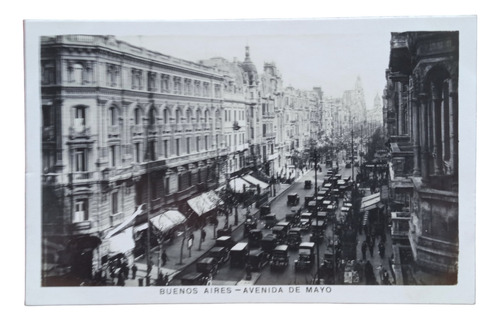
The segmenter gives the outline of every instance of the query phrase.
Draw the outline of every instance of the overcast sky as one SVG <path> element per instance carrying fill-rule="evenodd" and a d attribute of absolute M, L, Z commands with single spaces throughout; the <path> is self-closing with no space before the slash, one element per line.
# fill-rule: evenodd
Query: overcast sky
<path fill-rule="evenodd" d="M 284 87 L 290 85 L 298 89 L 309 90 L 317 86 L 321 87 L 327 96 L 341 97 L 343 92 L 354 88 L 356 78 L 360 76 L 364 90 L 367 109 L 372 109 L 375 95 L 382 96 L 385 83 L 385 70 L 388 66 L 390 43 L 390 29 L 385 28 L 381 30 L 371 27 L 365 23 L 357 22 L 358 28 L 351 28 L 353 21 L 332 25 L 323 21 L 319 24 L 304 21 L 286 22 L 268 22 L 264 24 L 256 22 L 238 23 L 234 22 L 203 24 L 197 23 L 174 25 L 178 30 L 177 34 L 165 35 L 117 35 L 117 39 L 155 51 L 179 58 L 194 61 L 216 57 L 223 57 L 231 61 L 235 58 L 242 62 L 245 58 L 245 46 L 249 45 L 251 58 L 260 74 L 263 70 L 264 62 L 274 62 L 282 74 Z M 174 33 L 173 28 L 167 28 L 170 33 Z M 341 28 L 344 24 L 347 28 Z"/>

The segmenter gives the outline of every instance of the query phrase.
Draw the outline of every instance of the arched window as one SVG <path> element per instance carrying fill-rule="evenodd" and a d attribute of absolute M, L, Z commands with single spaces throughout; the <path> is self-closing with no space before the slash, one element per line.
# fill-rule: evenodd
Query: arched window
<path fill-rule="evenodd" d="M 155 125 L 156 121 L 156 110 L 153 108 L 152 107 L 149 111 L 148 119 L 149 123 L 149 125 Z"/>
<path fill-rule="evenodd" d="M 175 116 L 175 120 L 176 124 L 179 124 L 181 120 L 181 113 L 180 109 L 176 109 Z"/>
<path fill-rule="evenodd" d="M 141 118 L 142 114 L 140 108 L 138 107 L 137 106 L 134 110 L 134 124 L 136 125 L 140 125 L 141 123 Z"/>
<path fill-rule="evenodd" d="M 192 114 L 192 110 L 190 109 L 188 109 L 186 115 L 186 123 L 190 123 L 191 122 Z"/>
<path fill-rule="evenodd" d="M 207 110 L 205 110 L 205 118 L 204 116 L 205 119 L 206 124 L 209 120 L 209 111 Z"/>
<path fill-rule="evenodd" d="M 196 112 L 196 122 L 197 124 L 200 123 L 201 117 L 201 110 L 198 109 Z"/>
<path fill-rule="evenodd" d="M 167 106 L 163 111 L 163 120 L 164 124 L 168 124 L 170 120 L 170 110 Z"/>

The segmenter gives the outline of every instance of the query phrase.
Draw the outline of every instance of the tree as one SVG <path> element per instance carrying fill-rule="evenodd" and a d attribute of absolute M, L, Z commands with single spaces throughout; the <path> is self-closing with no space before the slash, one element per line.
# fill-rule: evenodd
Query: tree
<path fill-rule="evenodd" d="M 382 149 L 386 149 L 385 142 L 385 138 L 383 134 L 382 129 L 381 127 L 378 127 L 375 131 L 370 138 L 369 142 L 367 144 L 367 148 L 366 159 L 367 161 L 371 161 L 374 159 L 376 151 Z"/>

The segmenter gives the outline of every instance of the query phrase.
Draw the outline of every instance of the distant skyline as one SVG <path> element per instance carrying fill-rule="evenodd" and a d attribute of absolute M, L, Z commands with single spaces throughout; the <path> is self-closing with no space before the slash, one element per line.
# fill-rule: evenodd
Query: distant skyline
<path fill-rule="evenodd" d="M 171 56 L 195 62 L 215 57 L 222 57 L 230 61 L 234 60 L 243 61 L 245 57 L 245 46 L 250 46 L 250 56 L 259 73 L 263 72 L 264 62 L 274 62 L 282 76 L 284 86 L 290 86 L 303 90 L 310 90 L 314 87 L 321 87 L 326 96 L 334 98 L 341 98 L 344 91 L 354 89 L 357 77 L 361 78 L 367 109 L 372 109 L 376 94 L 382 97 L 385 84 L 385 71 L 389 63 L 390 40 L 390 31 L 372 31 L 369 27 L 365 33 L 327 33 L 325 29 L 315 34 L 308 33 L 286 34 L 276 34 L 271 31 L 267 34 L 262 33 L 241 35 L 235 34 L 207 34 L 199 35 L 195 34 L 183 35 L 116 35 L 117 39 L 124 41 L 128 43 Z"/>

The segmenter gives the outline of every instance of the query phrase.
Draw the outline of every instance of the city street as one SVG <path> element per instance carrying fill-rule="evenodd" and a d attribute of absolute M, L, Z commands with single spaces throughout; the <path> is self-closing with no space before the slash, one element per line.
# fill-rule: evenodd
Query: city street
<path fill-rule="evenodd" d="M 285 269 L 272 271 L 268 263 L 261 271 L 253 272 L 250 280 L 245 280 L 246 274 L 244 267 L 230 267 L 228 262 L 219 267 L 218 271 L 211 281 L 211 285 L 303 285 L 312 283 L 317 272 L 317 257 L 311 270 L 295 271 L 294 266 L 294 262 L 298 257 L 298 250 L 289 250 L 289 264 Z M 287 194 L 296 193 L 300 196 L 300 205 L 304 206 L 304 196 L 312 194 L 313 189 L 304 189 L 304 180 L 311 180 L 314 185 L 315 176 L 315 172 L 311 170 L 305 172 L 301 178 L 296 180 L 286 191 L 278 196 L 272 203 L 271 208 L 271 212 L 275 214 L 280 221 L 285 219 L 285 215 L 290 213 L 291 207 L 287 205 Z M 391 254 L 390 236 L 386 242 L 386 252 L 385 259 L 381 259 L 378 253 L 374 253 L 372 258 L 367 252 L 367 259 L 372 264 L 377 282 L 381 284 L 379 273 L 382 267 L 389 270 L 388 258 Z M 328 243 L 327 239 L 333 239 L 333 224 L 329 223 L 325 232 L 325 240 L 320 245 L 319 250 L 321 263 Z M 189 273 L 196 271 L 196 264 L 191 264 L 175 276 L 169 285 L 180 285 L 180 279 Z M 243 228 L 239 228 L 233 232 L 232 237 L 237 242 L 245 242 L 249 241 L 243 235 Z M 357 236 L 357 260 L 363 263 L 362 259 L 361 244 L 365 238 L 364 233 Z M 342 163 L 339 173 L 345 178 L 352 176 L 352 168 L 347 168 Z M 322 182 L 326 173 L 324 165 L 322 165 L 322 171 L 317 171 L 317 176 L 318 186 Z M 257 227 L 262 229 L 264 235 L 271 233 L 271 229 L 265 229 L 263 220 L 260 220 Z M 310 232 L 302 232 L 302 242 L 309 241 L 310 236 Z M 338 220 L 342 204 L 342 199 L 336 212 Z M 354 172 L 357 176 L 359 168 L 356 167 Z M 203 254 L 197 261 L 202 259 L 207 255 Z M 363 284 L 362 277 L 359 284 Z"/>

